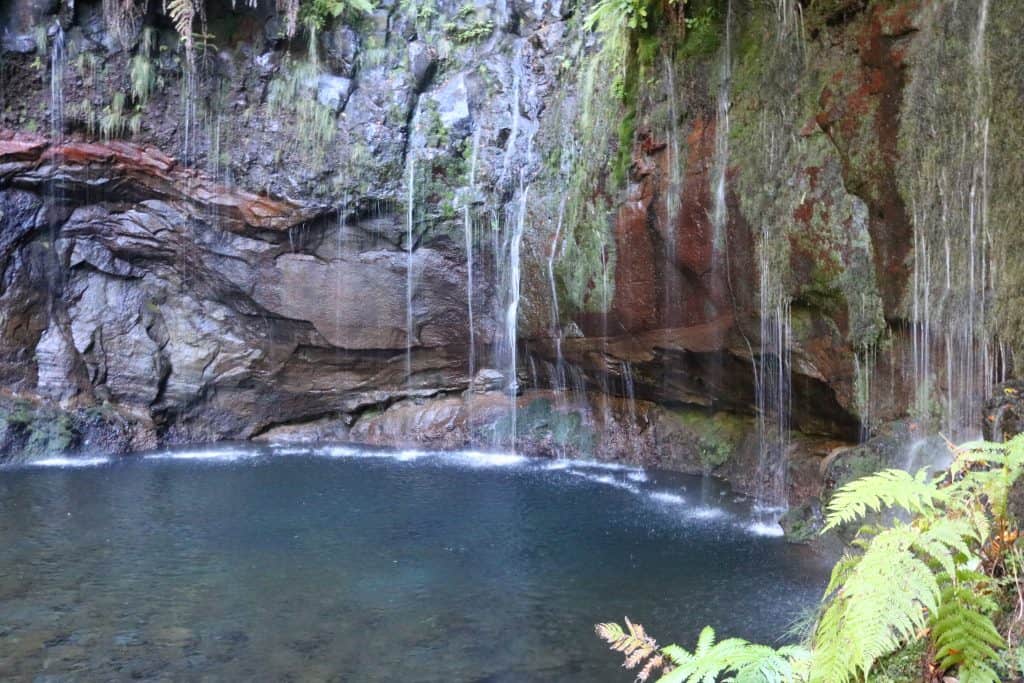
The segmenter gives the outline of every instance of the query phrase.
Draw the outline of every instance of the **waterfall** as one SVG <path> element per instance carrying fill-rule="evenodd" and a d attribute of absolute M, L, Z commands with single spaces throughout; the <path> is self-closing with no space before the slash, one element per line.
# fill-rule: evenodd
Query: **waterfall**
<path fill-rule="evenodd" d="M 521 282 L 520 263 L 520 252 L 526 212 L 529 187 L 521 178 L 525 171 L 521 173 L 520 190 L 520 203 L 509 244 L 509 293 L 505 316 L 505 338 L 508 345 L 508 363 L 507 367 L 508 381 L 507 389 L 510 401 L 510 445 L 514 452 L 516 445 L 518 380 L 517 375 L 517 329 Z"/>
<path fill-rule="evenodd" d="M 676 234 L 679 211 L 682 201 L 684 168 L 685 160 L 680 150 L 680 142 L 679 119 L 675 81 L 675 65 L 670 55 L 666 53 L 663 58 L 667 99 L 670 119 L 667 134 L 669 142 L 668 175 L 669 184 L 665 197 L 665 255 L 664 279 L 665 285 L 664 299 L 665 325 L 672 326 L 676 320 L 671 315 L 679 309 L 678 297 L 681 287 L 679 272 L 676 265 L 677 234 Z"/>
<path fill-rule="evenodd" d="M 194 56 L 189 53 L 185 66 L 185 77 L 182 84 L 183 153 L 182 158 L 185 164 L 191 164 L 196 153 L 195 139 L 196 135 L 196 111 L 197 93 L 196 70 Z"/>
<path fill-rule="evenodd" d="M 877 345 L 873 343 L 854 355 L 855 385 L 855 400 L 860 421 L 859 441 L 864 444 L 871 436 L 873 424 L 872 419 L 872 381 L 877 365 Z"/>
<path fill-rule="evenodd" d="M 503 301 L 503 338 L 499 350 L 499 364 L 503 365 L 505 370 L 506 391 L 509 399 L 509 445 L 512 450 L 516 449 L 518 377 L 518 321 L 521 291 L 521 250 L 529 197 L 528 169 L 533 157 L 533 127 L 527 129 L 525 153 L 519 160 L 518 182 L 516 186 L 519 202 L 511 202 L 506 208 L 505 222 L 500 250 L 495 249 L 495 256 L 499 259 L 498 270 L 505 295 Z M 512 95 L 510 105 L 511 120 L 510 133 L 503 161 L 502 180 L 506 178 L 517 150 L 516 143 L 520 136 L 521 123 L 520 119 L 523 108 L 523 43 L 519 44 L 512 62 Z"/>
<path fill-rule="evenodd" d="M 984 400 L 992 393 L 999 349 L 990 336 L 989 300 L 996 282 L 990 253 L 991 237 L 988 221 L 989 107 L 988 61 L 985 45 L 989 0 L 980 0 L 967 54 L 950 68 L 965 68 L 964 79 L 969 108 L 957 111 L 956 104 L 943 100 L 931 106 L 941 114 L 937 125 L 943 127 L 934 136 L 932 156 L 925 159 L 910 192 L 913 233 L 913 266 L 910 297 L 912 370 L 915 378 L 914 417 L 938 428 L 954 442 L 979 437 L 978 417 Z"/>
<path fill-rule="evenodd" d="M 58 145 L 63 141 L 64 123 L 64 74 L 66 57 L 64 32 L 58 20 L 54 25 L 50 57 L 50 124 L 51 140 L 53 144 Z"/>
<path fill-rule="evenodd" d="M 519 134 L 520 125 L 521 87 L 522 61 L 522 51 L 521 47 L 516 52 L 512 65 L 512 90 L 510 130 L 506 145 L 499 185 L 508 177 L 515 152 Z"/>
<path fill-rule="evenodd" d="M 635 397 L 635 382 L 632 363 L 626 359 L 621 362 L 621 373 L 623 384 L 623 392 L 627 401 L 627 407 L 628 421 L 627 428 L 634 432 L 639 431 L 638 427 Z"/>
<path fill-rule="evenodd" d="M 725 24 L 725 38 L 722 51 L 716 111 L 715 146 L 712 176 L 712 188 L 713 208 L 711 218 L 713 233 L 712 244 L 715 262 L 724 257 L 725 235 L 727 229 L 728 213 L 726 202 L 726 189 L 729 146 L 728 140 L 730 130 L 729 117 L 732 70 L 732 48 L 731 44 L 732 2 L 728 0 Z"/>
<path fill-rule="evenodd" d="M 760 314 L 760 352 L 755 364 L 755 384 L 759 445 L 756 496 L 759 505 L 766 509 L 786 508 L 786 460 L 790 437 L 791 393 L 791 324 L 790 305 L 777 282 L 768 254 L 769 237 L 766 229 L 762 235 Z"/>
<path fill-rule="evenodd" d="M 763 220 L 759 250 L 759 308 L 760 312 L 759 351 L 754 361 L 754 378 L 758 436 L 758 463 L 755 492 L 758 506 L 768 513 L 785 508 L 787 504 L 786 475 L 791 413 L 791 321 L 790 302 L 782 281 L 786 241 L 784 225 L 776 226 L 771 220 Z M 769 144 L 765 156 L 770 175 L 781 155 L 776 147 L 780 142 L 774 135 L 764 135 Z M 779 237 L 773 236 L 773 226 L 780 231 Z M 762 124 L 768 128 L 768 120 L 764 117 Z"/>
<path fill-rule="evenodd" d="M 551 383 L 557 398 L 561 400 L 566 385 L 563 355 L 562 350 L 563 332 L 561 322 L 558 297 L 555 279 L 555 264 L 559 249 L 559 244 L 563 225 L 566 200 L 564 196 L 560 203 L 555 232 L 553 237 L 547 265 L 547 272 L 551 298 L 551 333 L 554 339 L 555 351 L 555 361 Z"/>
<path fill-rule="evenodd" d="M 406 189 L 407 193 L 406 222 L 407 226 L 406 245 L 406 299 L 405 303 L 406 317 L 406 338 L 405 371 L 406 385 L 411 388 L 412 384 L 412 348 L 415 341 L 413 306 L 413 289 L 414 285 L 413 260 L 414 238 L 415 184 L 415 157 L 413 152 L 410 148 L 407 155 L 407 168 Z"/>
<path fill-rule="evenodd" d="M 474 264 L 473 256 L 474 242 L 471 206 L 475 198 L 475 177 L 480 136 L 480 132 L 477 128 L 473 133 L 469 177 L 469 194 L 463 206 L 464 232 L 464 243 L 467 261 L 467 303 L 468 325 L 468 375 L 471 386 L 475 372 L 475 358 L 476 354 L 475 343 L 474 314 L 473 300 L 474 282 L 473 270 Z"/>

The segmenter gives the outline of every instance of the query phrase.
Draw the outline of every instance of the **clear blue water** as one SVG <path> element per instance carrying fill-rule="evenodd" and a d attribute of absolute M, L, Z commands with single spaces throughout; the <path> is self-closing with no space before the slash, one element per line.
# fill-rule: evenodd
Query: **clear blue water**
<path fill-rule="evenodd" d="M 663 641 L 691 643 L 702 626 L 712 623 L 720 633 L 773 643 L 821 595 L 828 563 L 752 524 L 746 504 L 716 482 L 656 472 L 487 455 L 402 453 L 344 448 L 255 450 L 248 446 L 217 450 L 169 452 L 115 462 L 55 460 L 0 473 L 0 680 L 446 681 L 629 681 L 631 677 L 593 635 L 593 623 L 631 616 Z"/>

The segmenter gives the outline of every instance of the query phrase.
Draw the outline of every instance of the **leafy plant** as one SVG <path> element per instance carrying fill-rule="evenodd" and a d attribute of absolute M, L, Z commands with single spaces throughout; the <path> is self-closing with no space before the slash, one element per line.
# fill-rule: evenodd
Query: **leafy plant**
<path fill-rule="evenodd" d="M 633 665 L 656 656 L 670 660 L 660 681 L 667 683 L 702 681 L 797 681 L 828 683 L 869 680 L 877 661 L 927 639 L 931 673 L 955 672 L 960 683 L 998 683 L 1006 643 L 996 626 L 1003 576 L 1012 568 L 1018 608 L 1024 603 L 1016 571 L 1020 553 L 1014 547 L 1018 534 L 1007 511 L 1011 488 L 1024 471 L 1024 434 L 1005 444 L 969 444 L 958 449 L 952 467 L 940 477 L 929 479 L 923 470 L 915 475 L 892 469 L 853 481 L 840 489 L 829 502 L 826 531 L 881 513 L 891 520 L 887 524 L 863 526 L 848 553 L 835 565 L 824 599 L 824 606 L 807 647 L 771 649 L 731 639 L 715 644 L 713 632 L 706 628 L 692 653 L 672 645 L 661 649 L 641 628 L 630 625 L 629 635 L 614 625 L 599 624 L 597 633 L 615 649 L 632 657 L 642 653 Z"/>
<path fill-rule="evenodd" d="M 632 30 L 647 30 L 647 19 L 648 9 L 646 0 L 600 0 L 587 17 L 585 23 L 587 30 L 613 31 L 620 27 L 625 26 Z"/>
<path fill-rule="evenodd" d="M 124 92 L 119 92 L 114 94 L 110 105 L 107 106 L 100 118 L 99 124 L 101 136 L 105 139 L 113 138 L 122 134 L 127 130 L 128 124 L 124 111 L 125 97 Z"/>
<path fill-rule="evenodd" d="M 143 106 L 147 103 L 156 88 L 158 80 L 155 66 L 150 57 L 155 39 L 155 32 L 154 28 L 146 27 L 142 33 L 142 38 L 137 54 L 133 56 L 130 62 L 129 69 L 132 96 L 138 105 Z"/>
<path fill-rule="evenodd" d="M 301 7 L 300 15 L 304 24 L 314 31 L 321 31 L 331 19 L 336 19 L 346 13 L 371 13 L 375 8 L 374 0 L 310 0 Z"/>
<path fill-rule="evenodd" d="M 463 44 L 473 42 L 489 36 L 493 31 L 495 25 L 492 21 L 478 17 L 476 7 L 472 4 L 466 4 L 459 9 L 450 21 L 444 23 L 444 29 L 454 42 Z"/>
<path fill-rule="evenodd" d="M 660 669 L 663 673 L 658 683 L 702 683 L 706 681 L 741 682 L 763 681 L 770 683 L 806 681 L 810 661 L 810 652 L 801 646 L 787 646 L 777 649 L 736 638 L 715 642 L 715 632 L 709 626 L 703 629 L 692 653 L 675 644 L 660 649 L 655 640 L 647 635 L 642 625 L 632 623 L 626 618 L 628 633 L 615 623 L 598 624 L 595 629 L 599 637 L 607 642 L 612 650 L 623 653 L 626 657 L 623 667 L 631 670 L 643 664 L 636 677 L 637 681 L 647 681 L 652 674 Z"/>

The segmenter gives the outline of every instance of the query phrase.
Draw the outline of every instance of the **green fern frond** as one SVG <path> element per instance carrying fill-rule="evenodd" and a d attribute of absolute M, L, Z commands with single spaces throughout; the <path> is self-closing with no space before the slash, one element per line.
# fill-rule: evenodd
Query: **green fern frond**
<path fill-rule="evenodd" d="M 993 587 L 992 580 L 981 572 L 963 570 L 957 573 L 955 582 L 949 577 L 945 577 L 940 606 L 931 624 L 937 662 L 943 670 L 957 667 L 960 680 L 969 675 L 972 680 L 993 683 L 1000 680 L 991 666 L 999 660 L 998 649 L 1005 647 L 1005 642 L 997 630 L 990 615 L 998 609 L 997 603 L 989 594 Z"/>
<path fill-rule="evenodd" d="M 837 587 L 815 633 L 812 681 L 827 683 L 841 683 L 867 674 L 877 659 L 897 649 L 901 643 L 913 639 L 926 625 L 928 613 L 937 609 L 940 596 L 939 584 L 929 566 L 912 548 L 921 541 L 923 533 L 914 527 L 902 525 L 883 532 L 874 538 L 868 549 Z"/>
<path fill-rule="evenodd" d="M 666 647 L 661 651 L 672 660 L 676 667 L 660 679 L 657 683 L 713 683 L 720 680 L 724 683 L 795 683 L 806 680 L 811 659 L 808 649 L 797 646 L 788 646 L 777 650 L 768 646 L 753 644 L 739 638 L 732 638 L 714 643 L 715 633 L 709 626 L 700 633 L 697 645 L 692 653 L 676 645 Z"/>
<path fill-rule="evenodd" d="M 945 496 L 935 485 L 927 480 L 927 470 L 921 470 L 914 476 L 902 470 L 888 469 L 851 482 L 837 490 L 829 503 L 825 531 L 861 519 L 870 511 L 878 511 L 886 507 L 900 507 L 912 513 L 921 514 L 933 509 L 936 503 Z"/>

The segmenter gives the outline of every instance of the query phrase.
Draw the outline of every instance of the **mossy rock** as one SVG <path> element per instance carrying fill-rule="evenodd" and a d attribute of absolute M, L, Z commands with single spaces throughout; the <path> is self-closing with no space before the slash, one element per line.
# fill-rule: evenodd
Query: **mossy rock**
<path fill-rule="evenodd" d="M 916 683 L 924 679 L 924 661 L 927 655 L 927 639 L 921 638 L 906 645 L 892 654 L 882 658 L 876 663 L 870 679 L 874 683 Z"/>
<path fill-rule="evenodd" d="M 518 409 L 515 420 L 515 434 L 517 442 L 530 444 L 530 451 L 541 453 L 549 448 L 555 451 L 576 455 L 588 455 L 593 453 L 595 445 L 593 431 L 585 427 L 583 416 L 576 410 L 563 410 L 557 408 L 550 399 L 539 398 Z M 512 418 L 507 414 L 485 430 L 486 434 L 478 433 L 475 437 L 496 437 L 500 440 L 506 439 L 512 428 Z"/>
<path fill-rule="evenodd" d="M 0 402 L 0 459 L 22 461 L 69 452 L 77 443 L 77 435 L 71 415 L 61 410 L 40 406 L 26 400 L 16 400 Z"/>
<path fill-rule="evenodd" d="M 819 499 L 813 498 L 796 507 L 789 509 L 778 522 L 784 530 L 786 541 L 793 543 L 811 543 L 819 537 L 824 526 L 824 520 Z"/>
<path fill-rule="evenodd" d="M 725 464 L 736 452 L 743 438 L 750 428 L 749 419 L 730 413 L 720 412 L 713 413 L 699 409 L 684 409 L 670 412 L 672 416 L 694 436 L 698 443 L 700 461 L 704 469 L 709 472 Z"/>

